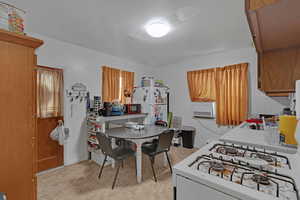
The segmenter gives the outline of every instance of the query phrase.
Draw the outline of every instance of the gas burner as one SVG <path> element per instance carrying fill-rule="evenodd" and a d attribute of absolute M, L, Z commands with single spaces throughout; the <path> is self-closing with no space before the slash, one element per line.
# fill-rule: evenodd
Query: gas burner
<path fill-rule="evenodd" d="M 210 161 L 209 164 L 212 170 L 219 172 L 221 172 L 225 170 L 225 167 L 223 163 L 219 161 Z"/>
<path fill-rule="evenodd" d="M 228 155 L 233 156 L 238 155 L 238 150 L 236 148 L 230 147 L 220 147 L 218 148 L 217 148 L 216 152 L 219 153 L 226 155 Z"/>
<path fill-rule="evenodd" d="M 265 175 L 261 174 L 253 174 L 253 176 L 251 178 L 253 181 L 259 184 L 266 185 L 270 185 L 270 178 Z"/>
<path fill-rule="evenodd" d="M 237 160 L 228 156 L 222 156 L 211 153 L 211 154 L 199 156 L 187 166 L 191 168 L 199 171 L 202 173 L 206 173 L 234 183 L 239 184 L 258 191 L 279 198 L 283 200 L 291 199 L 296 200 L 300 200 L 299 194 L 297 189 L 295 180 L 291 177 L 277 172 L 277 170 L 273 171 L 273 170 L 259 168 Z M 275 164 L 279 158 L 277 154 L 269 154 L 274 160 Z M 262 152 L 251 152 L 255 157 L 257 153 L 263 154 Z M 247 154 L 246 158 L 250 158 L 250 154 Z M 243 154 L 240 149 L 238 149 L 239 153 Z M 284 198 L 286 196 L 289 198 Z"/>
<path fill-rule="evenodd" d="M 217 143 L 212 146 L 209 150 L 209 151 L 221 154 L 228 156 L 237 157 L 246 157 L 251 158 L 251 157 L 260 159 L 265 161 L 269 163 L 268 164 L 273 166 L 277 168 L 286 168 L 291 169 L 291 166 L 289 161 L 287 157 L 276 152 L 270 151 L 268 151 L 264 149 L 260 149 L 255 147 L 247 146 L 232 144 L 225 144 Z"/>
<path fill-rule="evenodd" d="M 273 162 L 274 160 L 274 158 L 272 156 L 260 153 L 253 154 L 254 156 L 254 157 L 264 160 L 268 162 Z"/>

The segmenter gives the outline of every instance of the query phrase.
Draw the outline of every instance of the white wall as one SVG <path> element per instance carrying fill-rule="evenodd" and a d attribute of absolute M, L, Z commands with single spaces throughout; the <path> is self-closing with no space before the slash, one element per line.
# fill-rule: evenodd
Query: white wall
<path fill-rule="evenodd" d="M 46 43 L 37 50 L 38 60 L 38 64 L 51 67 L 62 68 L 64 69 L 64 81 L 65 89 L 69 89 L 72 84 L 79 82 L 86 84 L 90 92 L 92 97 L 95 95 L 101 96 L 101 72 L 100 67 L 104 65 L 110 66 L 135 72 L 135 81 L 137 84 L 142 75 L 152 75 L 151 68 L 129 61 L 101 53 L 88 49 L 39 35 L 35 34 L 30 34 L 44 41 Z M 65 146 L 64 156 L 65 154 L 65 165 L 73 164 L 79 161 L 87 159 L 85 123 L 85 103 L 78 103 L 73 105 L 73 116 L 70 115 L 70 110 L 71 104 L 65 96 L 65 126 L 70 128 L 70 137 Z"/>
<path fill-rule="evenodd" d="M 283 107 L 279 102 L 267 96 L 259 90 L 257 88 L 257 56 L 255 49 L 249 48 L 241 49 L 220 53 L 197 57 L 186 60 L 179 63 L 170 65 L 156 71 L 156 77 L 164 80 L 171 89 L 170 102 L 170 110 L 174 112 L 174 115 L 182 116 L 185 125 L 191 125 L 197 127 L 196 145 L 200 147 L 208 140 L 217 139 L 229 129 L 226 127 L 217 127 L 217 126 L 214 120 L 196 120 L 192 118 L 192 104 L 189 97 L 186 75 L 187 71 L 199 69 L 218 67 L 222 67 L 226 65 L 235 64 L 245 62 L 249 62 L 250 92 L 250 109 L 251 113 L 277 113 L 281 111 Z"/>
<path fill-rule="evenodd" d="M 155 75 L 157 78 L 162 79 L 168 84 L 171 89 L 171 110 L 176 115 L 182 116 L 185 125 L 191 125 L 197 128 L 196 146 L 200 147 L 208 140 L 218 138 L 229 129 L 226 127 L 217 127 L 213 120 L 194 120 L 192 117 L 192 105 L 189 98 L 187 85 L 186 72 L 190 70 L 201 69 L 215 67 L 222 67 L 226 65 L 244 62 L 249 62 L 251 90 L 251 113 L 276 113 L 282 110 L 282 105 L 277 101 L 268 97 L 257 89 L 257 56 L 254 49 L 243 49 L 193 58 L 174 64 L 162 68 L 156 69 L 105 54 L 68 43 L 63 42 L 36 34 L 30 34 L 45 41 L 45 44 L 37 50 L 38 60 L 38 64 L 51 67 L 64 68 L 64 80 L 66 89 L 76 82 L 82 82 L 87 86 L 92 96 L 101 94 L 101 73 L 100 66 L 106 65 L 136 72 L 135 80 L 136 84 L 140 81 L 140 77 L 144 75 Z M 69 128 L 71 135 L 65 147 L 65 165 L 73 164 L 79 161 L 87 159 L 85 127 L 85 103 L 73 105 L 73 117 L 70 116 L 70 102 L 65 97 L 65 126 Z"/>

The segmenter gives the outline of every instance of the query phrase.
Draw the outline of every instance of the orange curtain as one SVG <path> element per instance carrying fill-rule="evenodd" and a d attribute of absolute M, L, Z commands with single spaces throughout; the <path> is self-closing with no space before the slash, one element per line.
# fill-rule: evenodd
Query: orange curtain
<path fill-rule="evenodd" d="M 217 116 L 217 124 L 222 125 L 238 125 L 247 119 L 248 111 L 248 66 L 247 62 L 242 64 L 233 65 L 220 68 L 216 68 L 216 94 Z"/>
<path fill-rule="evenodd" d="M 216 72 L 215 74 L 216 69 L 205 69 L 207 70 L 203 70 L 191 71 L 187 72 L 187 76 L 189 91 L 190 97 L 192 102 L 206 102 L 215 101 L 216 99 Z"/>
<path fill-rule="evenodd" d="M 121 78 L 122 82 L 121 87 L 121 103 L 125 104 L 125 94 L 132 94 L 134 85 L 134 72 L 122 71 L 121 72 Z"/>
<path fill-rule="evenodd" d="M 102 98 L 104 102 L 111 102 L 116 99 L 120 99 L 120 75 L 121 71 L 118 69 L 111 68 L 106 66 L 103 66 L 102 69 Z"/>
<path fill-rule="evenodd" d="M 38 67 L 37 72 L 37 114 L 39 118 L 57 117 L 62 116 L 63 116 L 63 86 L 64 88 L 63 79 L 63 70 L 59 69 L 50 68 L 42 67 Z"/>

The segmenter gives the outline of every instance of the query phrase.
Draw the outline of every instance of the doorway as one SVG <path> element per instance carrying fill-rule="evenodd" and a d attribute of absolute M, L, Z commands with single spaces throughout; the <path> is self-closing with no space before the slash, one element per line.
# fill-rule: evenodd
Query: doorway
<path fill-rule="evenodd" d="M 50 134 L 59 124 L 59 120 L 64 120 L 63 113 L 64 113 L 63 104 L 64 106 L 63 99 L 64 84 L 63 81 L 63 70 L 56 68 L 42 66 L 38 66 L 36 71 L 37 89 L 37 150 L 38 148 L 37 157 L 37 167 L 39 172 L 63 166 L 64 162 L 64 148 L 58 142 L 51 139 Z"/>

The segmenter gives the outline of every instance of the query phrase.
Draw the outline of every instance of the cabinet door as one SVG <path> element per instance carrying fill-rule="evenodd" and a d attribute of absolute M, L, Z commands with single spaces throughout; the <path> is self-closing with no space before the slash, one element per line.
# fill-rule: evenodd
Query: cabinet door
<path fill-rule="evenodd" d="M 294 79 L 294 70 L 296 65 L 297 49 L 288 49 L 286 50 L 274 51 L 263 53 L 262 58 L 261 72 L 262 82 L 262 89 L 266 92 L 289 92 L 293 91 L 295 87 L 293 79 Z"/>
<path fill-rule="evenodd" d="M 266 6 L 273 4 L 279 1 L 280 0 L 248 0 L 249 2 L 249 8 L 250 10 L 254 10 L 265 7 Z"/>
<path fill-rule="evenodd" d="M 1 130 L 0 135 L 0 145 L 1 149 L 0 154 L 0 191 L 6 193 L 9 200 L 31 200 L 36 199 L 35 194 L 35 173 L 36 169 L 35 156 L 35 141 L 34 91 L 34 49 L 10 43 L 0 41 L 0 111 L 0 126 Z"/>
<path fill-rule="evenodd" d="M 296 64 L 294 69 L 293 78 L 293 85 L 297 84 L 296 83 L 296 80 L 300 80 L 300 48 L 297 49 Z"/>

